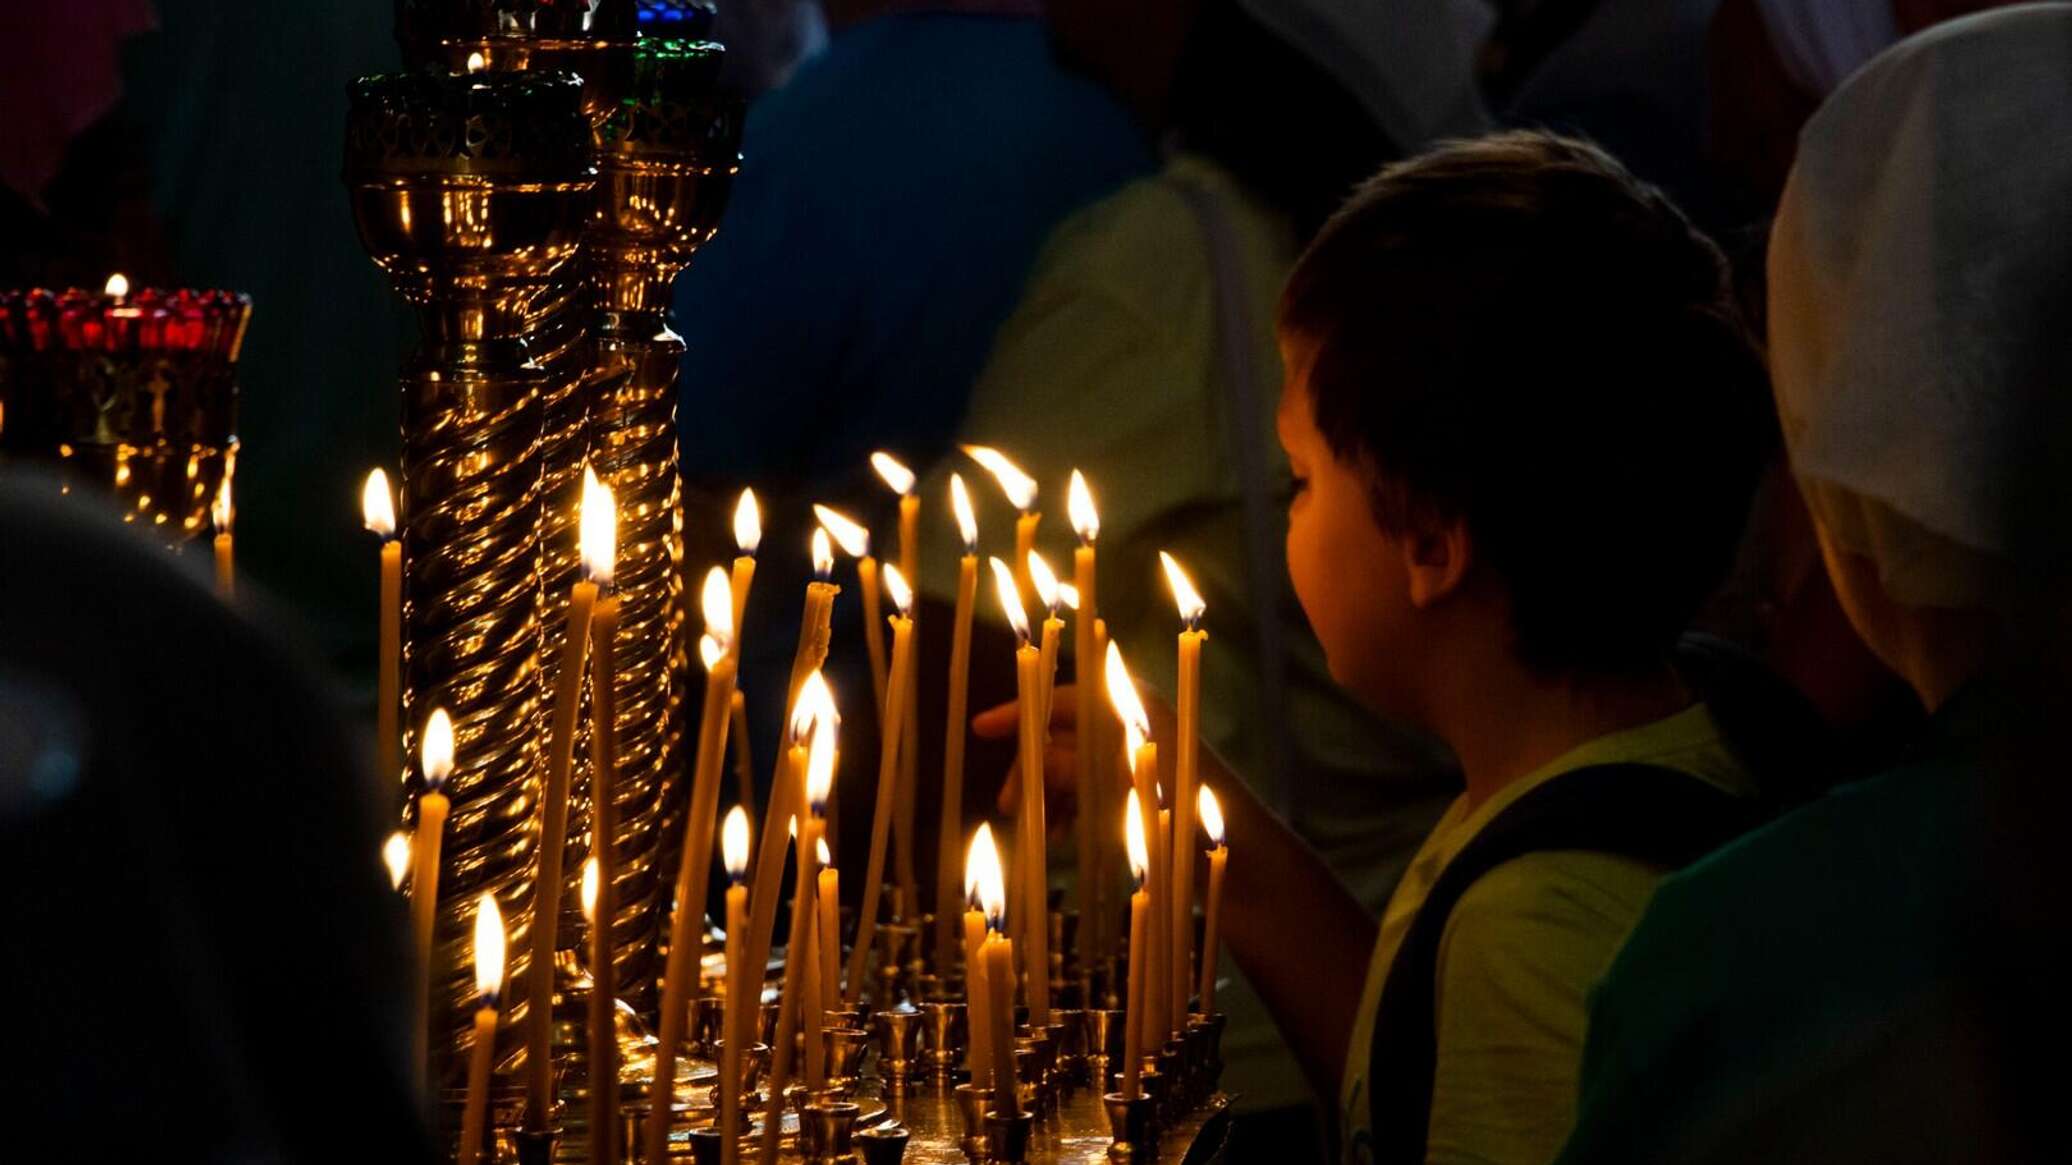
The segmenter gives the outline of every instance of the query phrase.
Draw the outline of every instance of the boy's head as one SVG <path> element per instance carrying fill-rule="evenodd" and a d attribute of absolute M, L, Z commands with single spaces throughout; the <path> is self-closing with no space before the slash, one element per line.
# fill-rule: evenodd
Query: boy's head
<path fill-rule="evenodd" d="M 1444 147 L 1381 171 L 1326 225 L 1293 270 L 1281 302 L 1279 329 L 1287 375 L 1278 424 L 1296 478 L 1287 549 L 1295 587 L 1340 682 L 1378 706 L 1415 719 L 1425 678 L 1493 649 L 1553 681 L 1653 670 L 1730 563 L 1772 429 L 1764 370 L 1734 311 L 1722 256 L 1664 197 L 1593 146 L 1541 133 L 1510 133 Z"/>

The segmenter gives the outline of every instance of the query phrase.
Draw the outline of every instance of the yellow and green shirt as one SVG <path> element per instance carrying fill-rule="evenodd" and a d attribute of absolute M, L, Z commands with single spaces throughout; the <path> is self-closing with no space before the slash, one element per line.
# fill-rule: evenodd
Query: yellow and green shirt
<path fill-rule="evenodd" d="M 1429 1163 L 1488 1165 L 1544 1165 L 1559 1150 L 1574 1120 L 1588 994 L 1637 922 L 1664 870 L 1627 858 L 1587 850 L 1532 853 L 1499 866 L 1473 884 L 1459 900 L 1441 939 L 1435 1007 L 1437 1048 L 1427 1149 Z M 1406 932 L 1448 863 L 1489 823 L 1528 792 L 1564 773 L 1600 764 L 1641 763 L 1678 770 L 1735 794 L 1752 795 L 1755 782 L 1726 746 L 1706 706 L 1697 703 L 1678 714 L 1587 742 L 1512 784 L 1478 806 L 1457 799 L 1426 839 L 1385 909 L 1351 1037 L 1340 1098 L 1346 1160 L 1367 1160 L 1370 1104 L 1367 1087 L 1370 1045 L 1383 986 Z"/>

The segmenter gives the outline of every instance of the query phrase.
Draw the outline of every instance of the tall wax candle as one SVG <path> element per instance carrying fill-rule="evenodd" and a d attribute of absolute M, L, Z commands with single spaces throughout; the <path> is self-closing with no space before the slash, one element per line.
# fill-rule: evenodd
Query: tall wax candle
<path fill-rule="evenodd" d="M 1105 619 L 1092 618 L 1094 652 L 1081 667 L 1081 687 L 1091 687 L 1100 694 L 1090 720 L 1082 721 L 1083 745 L 1087 750 L 1082 789 L 1095 820 L 1110 820 L 1119 809 L 1121 800 L 1116 795 L 1115 764 L 1123 746 L 1116 732 L 1117 723 L 1097 711 L 1108 704 L 1105 667 L 1109 639 Z M 1092 840 L 1094 855 L 1092 900 L 1094 905 L 1093 952 L 1102 960 L 1114 955 L 1115 919 L 1110 908 L 1116 879 L 1113 871 L 1125 870 L 1127 862 L 1117 844 L 1098 829 Z"/>
<path fill-rule="evenodd" d="M 434 929 L 444 827 L 451 803 L 442 790 L 454 767 L 455 738 L 450 718 L 443 708 L 435 708 L 428 718 L 422 734 L 421 767 L 424 789 L 418 800 L 418 822 L 413 837 L 414 846 L 411 888 L 411 913 L 418 960 L 420 987 L 419 996 L 429 1022 L 433 976 Z"/>
<path fill-rule="evenodd" d="M 780 751 L 762 826 L 750 903 L 751 917 L 748 957 L 756 967 L 766 966 L 771 952 L 777 905 L 781 895 L 787 837 L 805 802 L 804 789 L 812 730 L 822 707 L 831 707 L 831 696 L 822 677 L 816 671 L 806 678 L 788 721 L 788 745 Z"/>
<path fill-rule="evenodd" d="M 884 877 L 889 833 L 895 813 L 898 784 L 898 749 L 903 736 L 904 699 L 894 699 L 882 724 L 877 792 L 855 941 L 849 965 L 849 981 L 843 1004 L 853 1009 L 869 973 L 871 952 L 875 942 L 881 883 Z M 888 690 L 896 695 L 905 693 L 913 654 L 912 593 L 897 566 L 886 566 L 885 579 L 897 611 L 891 620 L 894 639 Z M 877 1000 L 879 1007 L 890 1007 L 892 1000 Z"/>
<path fill-rule="evenodd" d="M 547 1130 L 553 1098 L 552 1049 L 552 1001 L 573 757 L 581 691 L 588 657 L 591 621 L 600 585 L 609 585 L 615 565 L 615 502 L 611 493 L 586 466 L 578 519 L 578 549 L 584 577 L 572 585 L 549 729 L 549 757 L 541 803 L 540 874 L 535 884 L 527 981 L 528 1010 L 526 1020 L 528 1099 L 524 1127 L 535 1132 Z"/>
<path fill-rule="evenodd" d="M 400 706 L 401 548 L 387 473 L 378 467 L 369 473 L 362 493 L 363 519 L 366 528 L 380 539 L 376 770 L 384 781 L 399 777 L 401 741 L 398 726 Z"/>
<path fill-rule="evenodd" d="M 960 559 L 954 613 L 946 716 L 939 842 L 937 915 L 938 971 L 946 976 L 956 959 L 954 921 L 958 906 L 956 864 L 962 829 L 962 798 L 965 747 L 968 733 L 967 712 L 969 670 L 978 563 L 976 551 L 978 532 L 970 500 L 960 475 L 952 473 L 950 483 L 952 506 L 965 550 Z"/>
<path fill-rule="evenodd" d="M 598 885 L 591 927 L 592 947 L 591 957 L 592 999 L 590 1043 L 592 1086 L 590 1090 L 591 1152 L 596 1165 L 615 1162 L 618 1127 L 617 1050 L 612 1005 L 617 995 L 611 937 L 616 916 L 617 777 L 615 644 L 620 603 L 616 595 L 601 595 L 593 609 L 591 665 L 591 809 L 592 859 L 598 864 Z"/>
<path fill-rule="evenodd" d="M 226 470 L 211 508 L 214 531 L 213 550 L 216 584 L 219 595 L 226 600 L 233 598 L 235 587 L 234 554 L 232 537 L 231 474 Z"/>
<path fill-rule="evenodd" d="M 616 1036 L 615 992 L 610 982 L 611 954 L 609 911 L 603 899 L 607 879 L 601 874 L 599 856 L 594 852 L 584 863 L 581 881 L 581 906 L 588 929 L 589 946 L 586 958 L 592 981 L 587 1003 L 585 1031 L 589 1070 L 587 1116 L 590 1161 L 595 1165 L 616 1161 L 619 1063 Z"/>
<path fill-rule="evenodd" d="M 1013 941 L 1003 934 L 996 933 L 988 938 L 983 954 L 986 965 L 989 1002 L 988 1018 L 993 1025 L 991 1043 L 994 1060 L 994 1083 L 992 1110 L 1012 1118 L 1019 1115 L 1019 1102 L 1017 1094 L 1012 1023 L 1014 1008 L 1013 984 L 1014 976 Z"/>
<path fill-rule="evenodd" d="M 1027 574 L 1027 556 L 1034 548 L 1041 515 L 1034 511 L 1037 494 L 1037 482 L 998 450 L 987 446 L 968 445 L 963 448 L 966 454 L 992 474 L 1010 503 L 1019 511 L 1016 529 L 1014 554 L 1009 561 L 1017 588 L 1022 593 L 1027 594 L 1033 585 Z"/>
<path fill-rule="evenodd" d="M 1123 822 L 1129 862 L 1136 887 L 1130 898 L 1130 923 L 1125 1018 L 1125 1049 L 1122 1094 L 1133 1098 L 1141 1094 L 1140 1079 L 1144 1047 L 1144 1029 L 1145 985 L 1147 978 L 1145 934 L 1150 904 L 1146 880 L 1150 862 L 1141 806 L 1134 788 L 1127 797 Z"/>
<path fill-rule="evenodd" d="M 815 824 L 831 790 L 835 763 L 837 713 L 824 680 L 815 670 L 801 686 L 800 698 L 794 711 L 792 735 L 805 743 L 805 755 L 795 763 L 801 778 L 798 806 L 802 816 L 796 848 L 799 879 L 795 885 L 785 971 L 779 998 L 778 1025 L 769 1068 L 769 1085 L 759 1157 L 766 1165 L 776 1160 L 781 1109 L 791 1077 L 794 1037 L 801 1032 L 809 977 L 818 973 L 807 951 L 815 912 L 812 887 L 818 835 Z M 810 1066 L 818 1050 L 816 1043 L 807 1043 L 806 1056 Z"/>
<path fill-rule="evenodd" d="M 1161 856 L 1158 846 L 1157 745 L 1149 739 L 1150 722 L 1118 649 L 1111 641 L 1106 656 L 1105 676 L 1108 696 L 1122 725 L 1131 762 L 1132 791 L 1145 841 L 1146 869 L 1143 880 L 1147 903 L 1147 929 L 1141 954 L 1145 969 L 1144 1006 L 1128 1020 L 1150 1047 L 1163 1043 L 1166 1011 L 1161 999 L 1162 967 L 1159 956 L 1159 936 L 1167 931 L 1162 921 L 1164 905 Z"/>
<path fill-rule="evenodd" d="M 1215 985 L 1220 933 L 1220 907 L 1228 854 L 1220 806 L 1211 790 L 1204 784 L 1199 793 L 1199 814 L 1210 843 L 1208 854 L 1209 871 L 1205 910 L 1206 918 L 1199 979 L 1200 1012 L 1208 1017 L 1215 1014 Z"/>
<path fill-rule="evenodd" d="M 1170 838 L 1172 896 L 1168 945 L 1170 953 L 1167 988 L 1171 1016 L 1183 1030 L 1193 937 L 1192 914 L 1194 898 L 1194 817 L 1197 796 L 1200 719 L 1200 659 L 1206 635 L 1198 626 L 1206 606 L 1185 572 L 1171 555 L 1161 550 L 1160 557 L 1184 625 L 1178 639 L 1176 759 L 1172 806 L 1173 822 Z"/>
<path fill-rule="evenodd" d="M 832 604 L 840 588 L 829 581 L 834 559 L 832 543 L 824 528 L 816 527 L 810 541 L 815 578 L 807 587 L 801 630 L 787 689 L 787 703 L 794 706 L 801 688 L 808 676 L 818 671 L 826 660 L 830 643 Z"/>
<path fill-rule="evenodd" d="M 762 532 L 758 505 L 752 489 L 744 489 L 738 501 L 733 520 L 737 551 L 732 567 L 730 586 L 732 598 L 732 624 L 738 635 L 744 624 L 746 603 L 751 589 Z"/>
<path fill-rule="evenodd" d="M 901 742 L 899 752 L 899 788 L 894 825 L 895 867 L 900 896 L 897 914 L 917 921 L 921 911 L 915 856 L 916 807 L 918 803 L 918 668 L 910 668 L 903 697 L 907 705 L 901 717 Z M 911 470 L 885 452 L 873 453 L 872 464 L 889 487 L 899 494 L 899 569 L 911 585 L 919 580 L 920 500 L 913 490 L 917 480 Z M 911 619 L 917 617 L 918 611 L 908 613 Z"/>
<path fill-rule="evenodd" d="M 1176 982 L 1185 983 L 1185 968 L 1177 967 L 1178 951 L 1173 931 L 1167 927 L 1159 936 L 1157 963 L 1159 977 L 1154 988 L 1158 1003 L 1153 1015 L 1166 1038 L 1173 1038 L 1185 1025 L 1181 1017 L 1185 1007 L 1185 1001 L 1175 996 L 1184 995 L 1184 987 L 1178 991 L 1173 988 Z M 1153 841 L 1155 858 L 1167 872 L 1165 890 L 1169 902 L 1174 894 L 1170 871 L 1174 853 L 1178 848 L 1172 836 L 1173 813 L 1169 808 L 1160 808 L 1158 815 L 1159 834 Z M 1165 917 L 1169 919 L 1177 907 L 1168 905 Z"/>
<path fill-rule="evenodd" d="M 730 706 L 731 731 L 729 738 L 732 748 L 734 770 L 740 807 L 748 814 L 751 833 L 754 831 L 756 820 L 750 807 L 755 794 L 751 746 L 749 742 L 745 695 L 737 688 L 731 695 Z"/>
<path fill-rule="evenodd" d="M 1094 822 L 1108 820 L 1094 794 L 1099 771 L 1095 761 L 1100 753 L 1099 737 L 1101 701 L 1095 627 L 1098 618 L 1096 552 L 1099 524 L 1098 514 L 1084 475 L 1075 467 L 1067 487 L 1067 513 L 1078 540 L 1073 559 L 1073 581 L 1079 596 L 1073 625 L 1076 690 L 1076 724 L 1082 750 L 1078 759 L 1077 866 L 1076 890 L 1079 915 L 1077 950 L 1080 966 L 1090 972 L 1101 952 L 1102 916 L 1100 901 L 1099 833 Z"/>
<path fill-rule="evenodd" d="M 472 1165 L 477 1159 L 486 1133 L 489 1077 L 494 1058 L 498 1021 L 497 1001 L 502 987 L 505 959 L 505 931 L 494 896 L 485 891 L 478 900 L 474 936 L 474 953 L 477 988 L 481 1003 L 475 1014 L 461 1134 L 457 1155 L 459 1165 Z"/>
<path fill-rule="evenodd" d="M 821 978 L 823 985 L 821 1015 L 817 1021 L 823 1026 L 829 1026 L 828 1013 L 838 1009 L 837 1005 L 844 1003 L 840 995 L 840 920 L 839 909 L 840 891 L 839 874 L 823 838 L 818 841 L 817 861 L 821 867 L 818 874 L 816 897 L 816 931 L 819 950 Z"/>
<path fill-rule="evenodd" d="M 748 936 L 748 888 L 745 883 L 748 869 L 750 826 L 744 809 L 738 804 L 728 815 L 721 835 L 724 863 L 730 882 L 725 901 L 726 935 L 726 982 L 722 1022 L 722 1057 L 719 1090 L 720 1129 L 729 1131 L 722 1141 L 722 1165 L 733 1165 L 738 1161 L 741 1102 L 741 1064 L 749 1038 L 750 1017 L 758 1015 L 760 968 L 750 969 L 745 955 Z M 651 1143 L 647 1161 L 664 1161 L 662 1147 Z"/>
<path fill-rule="evenodd" d="M 1033 1024 L 1049 1023 L 1047 941 L 1048 907 L 1043 772 L 1041 652 L 1030 640 L 1030 627 L 1010 570 L 997 556 L 990 561 L 1003 609 L 1020 642 L 1016 652 L 1019 733 L 1020 793 L 1016 829 L 1014 908 L 1019 919 L 1026 994 Z"/>

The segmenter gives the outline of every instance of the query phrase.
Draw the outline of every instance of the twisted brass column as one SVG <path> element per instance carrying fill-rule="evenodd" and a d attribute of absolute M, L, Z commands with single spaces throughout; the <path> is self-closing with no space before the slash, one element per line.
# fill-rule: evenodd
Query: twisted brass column
<path fill-rule="evenodd" d="M 524 336 L 531 311 L 557 271 L 573 257 L 594 183 L 578 81 L 559 73 L 448 75 L 364 77 L 352 88 L 344 173 L 362 243 L 422 317 L 424 340 L 403 367 L 403 534 L 405 563 L 405 722 L 412 737 L 434 704 L 452 714 L 457 742 L 433 959 L 435 1054 L 449 1054 L 465 1040 L 474 992 L 466 949 L 474 897 L 491 889 L 514 924 L 510 942 L 522 974 L 536 864 L 539 772 L 539 543 L 543 371 L 529 359 Z"/>

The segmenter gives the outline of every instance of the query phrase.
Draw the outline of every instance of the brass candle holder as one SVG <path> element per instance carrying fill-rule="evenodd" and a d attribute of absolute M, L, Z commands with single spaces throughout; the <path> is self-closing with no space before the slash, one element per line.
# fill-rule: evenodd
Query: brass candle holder
<path fill-rule="evenodd" d="M 465 1036 L 474 988 L 464 966 L 469 904 L 486 888 L 516 902 L 536 870 L 540 755 L 538 539 L 541 510 L 542 371 L 531 360 L 525 337 L 531 307 L 574 253 L 594 185 L 579 82 L 565 74 L 374 75 L 351 86 L 344 178 L 362 243 L 404 297 L 419 309 L 424 337 L 403 368 L 404 718 L 412 733 L 435 702 L 451 712 L 458 745 L 433 958 L 435 1047 L 451 1052 Z M 521 914 L 512 931 L 515 977 L 524 975 L 530 918 Z"/>

